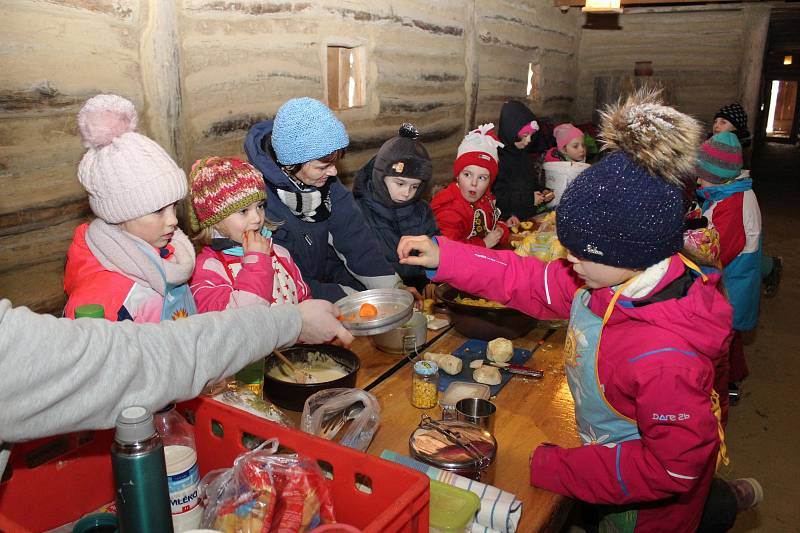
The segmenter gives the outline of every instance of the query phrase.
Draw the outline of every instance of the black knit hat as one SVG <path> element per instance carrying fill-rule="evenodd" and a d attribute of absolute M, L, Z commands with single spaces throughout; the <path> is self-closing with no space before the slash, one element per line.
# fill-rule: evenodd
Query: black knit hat
<path fill-rule="evenodd" d="M 566 189 L 557 208 L 557 232 L 559 240 L 571 253 L 585 260 L 616 267 L 644 269 L 674 254 L 682 248 L 684 223 L 683 181 L 694 166 L 695 156 L 702 129 L 696 120 L 661 103 L 657 93 L 640 92 L 604 111 L 600 137 L 605 141 L 605 149 L 614 151 L 610 155 L 581 173 Z"/>
<path fill-rule="evenodd" d="M 379 200 L 388 207 L 398 207 L 410 204 L 419 200 L 427 189 L 432 177 L 432 163 L 429 155 L 423 144 L 417 139 L 421 133 L 410 123 L 403 123 L 400 128 L 398 136 L 391 138 L 382 145 L 374 159 L 372 174 L 372 186 Z M 414 196 L 406 202 L 400 203 L 392 202 L 384 181 L 385 176 L 420 179 L 422 183 Z"/>
<path fill-rule="evenodd" d="M 736 135 L 740 142 L 750 140 L 750 133 L 748 129 L 748 117 L 743 107 L 737 102 L 736 102 L 723 107 L 714 115 L 714 119 L 718 118 L 722 118 L 728 121 L 734 126 Z"/>

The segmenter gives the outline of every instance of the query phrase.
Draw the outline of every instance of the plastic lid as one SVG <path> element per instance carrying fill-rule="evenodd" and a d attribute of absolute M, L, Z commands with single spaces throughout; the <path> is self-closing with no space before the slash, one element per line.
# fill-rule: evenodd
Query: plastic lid
<path fill-rule="evenodd" d="M 414 366 L 414 371 L 421 375 L 432 375 L 438 372 L 438 366 L 435 362 L 431 361 L 417 361 Z"/>
<path fill-rule="evenodd" d="M 123 409 L 116 419 L 116 428 L 115 439 L 120 442 L 125 443 L 133 443 L 140 442 L 149 438 L 156 434 L 156 431 L 152 413 L 144 407 L 138 406 L 134 406 Z"/>
<path fill-rule="evenodd" d="M 444 532 L 463 532 L 473 519 L 481 505 L 481 501 L 477 494 L 464 489 L 434 480 L 430 481 L 430 526 Z"/>
<path fill-rule="evenodd" d="M 118 531 L 118 520 L 115 514 L 109 513 L 96 513 L 84 517 L 75 523 L 71 533 L 111 533 Z"/>
<path fill-rule="evenodd" d="M 444 393 L 440 398 L 439 402 L 441 406 L 454 406 L 459 400 L 467 398 L 476 398 L 488 400 L 491 395 L 491 391 L 490 387 L 484 384 L 459 381 L 455 381 L 450 384 Z"/>
<path fill-rule="evenodd" d="M 104 310 L 103 306 L 99 304 L 84 304 L 76 308 L 74 314 L 76 319 L 79 318 L 105 318 Z"/>

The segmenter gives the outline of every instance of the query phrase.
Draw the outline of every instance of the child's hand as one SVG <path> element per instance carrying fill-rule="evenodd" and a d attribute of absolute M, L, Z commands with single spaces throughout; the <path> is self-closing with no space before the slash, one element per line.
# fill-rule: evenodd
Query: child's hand
<path fill-rule="evenodd" d="M 261 235 L 258 231 L 251 230 L 245 232 L 243 236 L 243 245 L 245 254 L 252 253 L 263 253 L 269 256 L 272 250 L 272 240 Z"/>
<path fill-rule="evenodd" d="M 544 195 L 543 193 L 539 191 L 535 191 L 534 194 L 534 206 L 537 206 L 541 204 L 545 201 L 544 199 Z"/>
<path fill-rule="evenodd" d="M 415 287 L 409 286 L 404 286 L 403 289 L 411 294 L 414 298 L 414 308 L 421 311 L 423 308 L 423 297 Z"/>
<path fill-rule="evenodd" d="M 545 203 L 550 202 L 555 199 L 555 195 L 553 191 L 549 189 L 545 189 L 542 191 L 543 199 Z"/>
<path fill-rule="evenodd" d="M 487 233 L 483 239 L 485 244 L 487 248 L 492 248 L 498 244 L 503 235 L 503 231 L 501 227 L 496 227 L 495 229 Z"/>
<path fill-rule="evenodd" d="M 509 227 L 513 227 L 518 225 L 520 224 L 520 220 L 517 216 L 513 215 L 511 217 L 510 216 L 506 222 L 506 223 Z"/>
<path fill-rule="evenodd" d="M 397 250 L 398 256 L 401 264 L 421 266 L 432 269 L 438 268 L 439 264 L 439 248 L 430 237 L 424 236 L 402 236 L 399 242 Z M 416 251 L 416 255 L 411 254 Z"/>

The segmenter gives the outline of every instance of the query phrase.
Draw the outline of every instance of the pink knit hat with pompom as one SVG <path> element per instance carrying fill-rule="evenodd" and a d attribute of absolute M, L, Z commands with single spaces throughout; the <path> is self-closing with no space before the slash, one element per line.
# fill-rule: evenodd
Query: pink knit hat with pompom
<path fill-rule="evenodd" d="M 78 114 L 78 123 L 84 146 L 88 149 L 79 163 L 78 175 L 79 181 L 89 194 L 90 207 L 96 216 L 109 223 L 121 223 L 155 212 L 168 205 L 184 198 L 187 193 L 187 181 L 184 173 L 161 147 L 148 137 L 135 132 L 138 120 L 134 104 L 121 96 L 101 94 L 88 100 Z"/>

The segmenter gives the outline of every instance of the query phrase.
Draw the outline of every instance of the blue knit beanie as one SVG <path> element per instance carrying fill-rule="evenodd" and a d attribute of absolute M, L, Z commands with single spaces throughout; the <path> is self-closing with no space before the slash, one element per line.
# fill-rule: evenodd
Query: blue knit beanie
<path fill-rule="evenodd" d="M 696 152 L 702 132 L 701 125 L 694 119 L 660 103 L 657 93 L 641 91 L 604 112 L 600 135 L 611 154 L 576 177 L 565 191 L 557 208 L 556 228 L 559 240 L 573 254 L 582 259 L 611 266 L 634 269 L 644 269 L 678 252 L 683 246 L 684 213 L 683 186 L 694 166 Z"/>
<path fill-rule="evenodd" d="M 275 116 L 271 142 L 280 165 L 289 165 L 300 164 L 324 157 L 340 149 L 346 148 L 349 143 L 349 138 L 342 123 L 325 104 L 313 98 L 303 97 L 289 100 L 282 105 Z"/>

